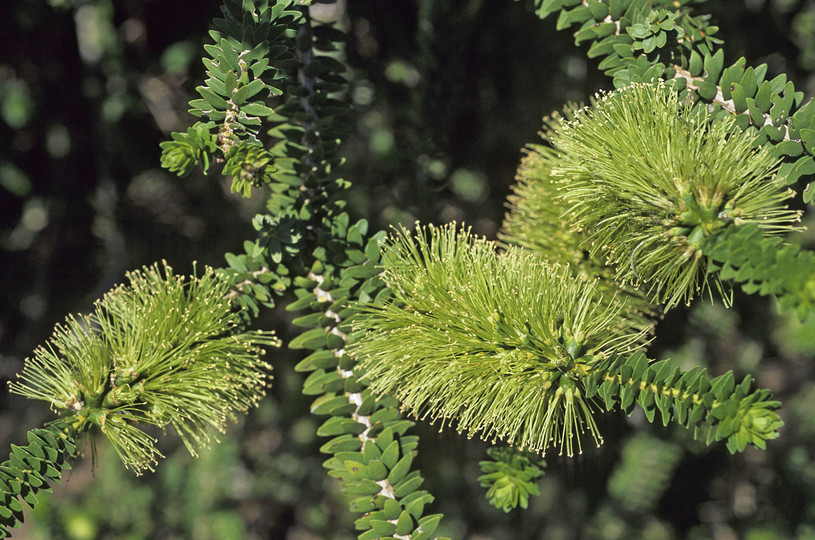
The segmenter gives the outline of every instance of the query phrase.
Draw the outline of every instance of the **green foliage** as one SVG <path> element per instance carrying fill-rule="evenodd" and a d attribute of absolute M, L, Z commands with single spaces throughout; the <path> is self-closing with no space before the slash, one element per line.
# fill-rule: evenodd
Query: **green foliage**
<path fill-rule="evenodd" d="M 230 286 L 207 267 L 202 276 L 188 279 L 172 274 L 172 269 L 165 264 L 162 272 L 158 265 L 128 274 L 129 284 L 118 286 L 98 301 L 92 314 L 68 318 L 65 325 L 56 327 L 48 345 L 37 349 L 16 382 L 10 384 L 11 391 L 30 398 L 47 401 L 75 435 L 97 426 L 111 442 L 126 466 L 138 473 L 153 466 L 161 455 L 152 436 L 134 424 L 173 426 L 193 456 L 197 446 L 207 445 L 212 440 L 208 432 L 213 428 L 223 431 L 226 423 L 238 412 L 244 412 L 264 395 L 267 364 L 258 358 L 265 352 L 262 346 L 276 346 L 279 342 L 267 331 L 240 331 L 240 317 L 226 298 Z"/>
<path fill-rule="evenodd" d="M 602 442 L 594 420 L 598 396 L 608 411 L 618 407 L 629 413 L 638 403 L 652 422 L 658 410 L 665 425 L 672 419 L 695 432 L 707 428 L 706 443 L 726 439 L 731 452 L 743 451 L 748 443 L 763 448 L 765 439 L 776 437 L 781 422 L 774 410 L 779 406 L 764 389 L 750 393 L 750 377 L 736 387 L 731 373 L 712 379 L 700 368 L 683 373 L 668 360 L 651 364 L 641 352 L 628 356 L 643 334 L 618 313 L 625 309 L 623 300 L 600 302 L 593 282 L 577 280 L 567 271 L 512 249 L 498 256 L 493 245 L 450 227 L 420 229 L 414 238 L 402 230 L 384 254 L 382 278 L 390 288 L 392 297 L 363 306 L 364 313 L 355 319 L 354 327 L 360 332 L 348 347 L 349 354 L 358 357 L 374 392 L 392 394 L 417 417 L 456 423 L 458 430 L 504 441 L 519 448 L 543 453 L 552 445 L 572 456 L 574 438 L 581 452 L 581 441 L 575 434 L 589 431 L 598 445 Z"/>
<path fill-rule="evenodd" d="M 627 357 L 618 356 L 609 358 L 600 363 L 585 383 L 585 395 L 588 400 L 598 395 L 608 411 L 618 407 L 630 413 L 635 404 L 641 407 L 649 421 L 653 422 L 658 411 L 665 426 L 672 420 L 693 431 L 695 437 L 702 431 L 707 445 L 725 439 L 730 453 L 743 452 L 748 444 L 764 450 L 767 440 L 775 439 L 783 422 L 776 412 L 781 403 L 771 400 L 771 392 L 762 389 L 751 391 L 752 377 L 746 377 L 737 386 L 732 371 L 711 379 L 705 368 L 697 367 L 683 372 L 668 359 L 652 363 L 640 352 Z"/>
<path fill-rule="evenodd" d="M 190 102 L 190 113 L 202 119 L 184 133 L 173 133 L 173 140 L 162 143 L 162 165 L 181 176 L 187 176 L 196 165 L 201 165 L 205 173 L 216 157 L 226 161 L 223 174 L 233 176 L 232 190 L 248 197 L 252 187 L 270 181 L 269 175 L 275 168 L 269 163 L 274 159 L 263 149 L 258 136 L 262 118 L 270 116 L 273 111 L 264 101 L 267 97 L 282 95 L 287 70 L 292 66 L 291 28 L 301 16 L 300 11 L 289 9 L 290 1 L 281 2 L 229 0 L 221 7 L 224 17 L 215 21 L 216 30 L 209 31 L 214 43 L 204 46 L 209 56 L 203 59 L 208 75 L 205 84 L 195 88 L 201 97 Z"/>
<path fill-rule="evenodd" d="M 251 187 L 260 187 L 266 183 L 271 183 L 276 169 L 273 164 L 274 157 L 259 144 L 243 142 L 232 147 L 227 155 L 228 159 L 223 169 L 223 174 L 233 176 L 233 181 L 231 191 L 239 193 L 245 197 L 251 196 Z"/>
<path fill-rule="evenodd" d="M 643 513 L 653 509 L 657 505 L 662 494 L 670 485 L 670 479 L 682 454 L 681 448 L 675 443 L 662 441 L 651 436 L 639 434 L 628 440 L 622 450 L 621 460 L 617 468 L 609 479 L 608 490 L 617 505 L 632 513 Z"/>
<path fill-rule="evenodd" d="M 191 127 L 184 133 L 172 133 L 172 141 L 161 142 L 162 154 L 162 165 L 181 177 L 187 177 L 199 163 L 204 172 L 207 172 L 217 149 L 216 138 L 210 131 L 212 125 L 199 123 Z"/>
<path fill-rule="evenodd" d="M 30 430 L 27 435 L 28 444 L 24 446 L 12 445 L 9 459 L 0 464 L 0 535 L 6 538 L 10 533 L 9 529 L 16 527 L 23 521 L 23 501 L 33 508 L 38 502 L 36 495 L 39 491 L 51 491 L 50 483 L 59 481 L 62 471 L 71 469 L 71 463 L 76 457 L 76 443 L 73 430 L 61 422 L 56 422 L 46 428 Z"/>
<path fill-rule="evenodd" d="M 794 310 L 802 321 L 815 312 L 815 254 L 801 249 L 798 245 L 784 245 L 780 238 L 765 238 L 756 225 L 737 228 L 714 237 L 705 251 L 717 265 L 722 278 L 729 279 L 742 284 L 743 290 L 749 294 L 773 295 L 778 298 L 780 308 Z"/>
<path fill-rule="evenodd" d="M 535 495 L 541 495 L 536 480 L 544 474 L 543 469 L 547 464 L 541 460 L 536 462 L 512 447 L 494 447 L 487 450 L 490 461 L 480 461 L 479 465 L 483 473 L 478 479 L 482 487 L 489 488 L 486 496 L 491 505 L 508 512 L 519 507 L 527 509 L 530 496 Z"/>
<path fill-rule="evenodd" d="M 290 217 L 276 218 L 270 215 L 258 214 L 253 219 L 252 223 L 259 236 L 254 242 L 247 240 L 243 243 L 244 253 L 237 255 L 229 252 L 224 255 L 229 267 L 219 271 L 232 285 L 233 290 L 230 294 L 240 307 L 243 314 L 257 318 L 261 304 L 272 309 L 275 297 L 290 289 L 292 283 L 291 272 L 288 268 L 297 258 L 305 232 L 305 224 L 301 221 Z"/>
<path fill-rule="evenodd" d="M 215 43 L 204 46 L 210 57 L 203 60 L 209 78 L 195 90 L 203 97 L 190 103 L 192 114 L 218 123 L 218 145 L 225 154 L 238 140 L 255 139 L 261 122 L 259 117 L 268 116 L 272 111 L 261 100 L 271 94 L 278 95 L 282 93 L 275 80 L 281 78 L 281 68 L 292 60 L 290 50 L 280 46 L 281 38 L 287 31 L 287 24 L 301 15 L 299 11 L 287 9 L 290 2 L 274 2 L 271 6 L 268 1 L 248 2 L 229 0 L 222 7 L 224 18 L 214 20 L 216 28 L 209 33 Z"/>

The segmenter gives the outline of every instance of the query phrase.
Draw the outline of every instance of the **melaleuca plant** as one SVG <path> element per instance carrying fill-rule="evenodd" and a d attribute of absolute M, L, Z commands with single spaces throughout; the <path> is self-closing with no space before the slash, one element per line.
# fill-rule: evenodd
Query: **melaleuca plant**
<path fill-rule="evenodd" d="M 541 470 L 534 457 L 552 449 L 569 456 L 582 451 L 586 432 L 596 445 L 603 441 L 595 417 L 603 411 L 641 412 L 648 422 L 676 423 L 709 445 L 721 440 L 733 454 L 776 438 L 782 423 L 770 391 L 754 388 L 751 375 L 737 383 L 732 371 L 714 377 L 702 366 L 685 369 L 667 359 L 656 361 L 645 351 L 656 314 L 707 290 L 727 290 L 726 279 L 742 283 L 747 291 L 774 295 L 805 314 L 815 303 L 815 261 L 809 252 L 781 245 L 777 234 L 793 230 L 800 215 L 783 207 L 791 193 L 784 189 L 814 171 L 815 107 L 799 107 L 802 97 L 784 77 L 765 81 L 766 68 L 748 68 L 743 60 L 726 69 L 715 30 L 683 0 L 535 0 L 538 15 L 558 14 L 557 28 L 579 25 L 575 37 L 620 89 L 547 126 L 547 147 L 533 148 L 523 163 L 499 245 L 449 225 L 387 235 L 350 216 L 343 198 L 350 183 L 336 175 L 342 164 L 341 143 L 351 130 L 341 49 L 345 34 L 334 25 L 315 22 L 306 0 L 225 0 L 203 60 L 208 73 L 189 106 L 198 123 L 162 144 L 162 166 L 182 176 L 218 163 L 241 195 L 268 188 L 265 209 L 252 220 L 259 237 L 244 242 L 244 253 L 225 255 L 229 268 L 186 281 L 155 268 L 131 275 L 131 282 L 101 299 L 92 315 L 70 318 L 28 364 L 12 391 L 48 402 L 61 417 L 46 429 L 31 431 L 28 447 L 16 447 L 0 471 L 1 523 L 15 525 L 24 502 L 69 464 L 78 436 L 97 428 L 111 440 L 128 468 L 152 469 L 159 455 L 152 435 L 138 426 L 173 427 L 192 451 L 209 440 L 208 432 L 257 401 L 268 366 L 258 358 L 260 347 L 277 343 L 270 333 L 244 330 L 242 323 L 283 294 L 301 332 L 288 347 L 308 351 L 294 369 L 307 373 L 302 393 L 314 397 L 310 413 L 328 417 L 317 429 L 328 475 L 340 480 L 361 539 L 432 539 L 442 516 L 427 513 L 433 500 L 413 466 L 420 444 L 403 412 L 511 447 L 492 451 L 481 480 L 493 505 L 505 510 L 527 505 Z"/>
<path fill-rule="evenodd" d="M 661 309 L 628 281 L 650 280 L 651 299 L 665 301 L 668 308 L 697 289 L 718 265 L 703 253 L 741 213 L 765 209 L 747 192 L 754 188 L 770 201 L 774 224 L 783 229 L 798 216 L 776 207 L 788 196 L 776 186 L 765 187 L 775 170 L 789 184 L 792 172 L 754 147 L 761 142 L 739 132 L 744 123 L 717 121 L 701 107 L 684 109 L 690 89 L 710 100 L 709 86 L 695 80 L 698 49 L 713 59 L 704 61 L 708 74 L 716 73 L 714 29 L 702 18 L 689 16 L 681 5 L 654 8 L 643 2 L 544 2 L 538 9 L 541 16 L 564 8 L 558 25 L 584 24 L 577 41 L 597 39 L 589 53 L 610 55 L 604 65 L 619 86 L 680 74 L 689 61 L 690 79 L 681 77 L 661 91 L 666 103 L 658 103 L 651 133 L 665 128 L 677 146 L 664 149 L 672 157 L 652 170 L 634 163 L 640 183 L 657 180 L 657 190 L 668 190 L 671 204 L 641 210 L 617 207 L 627 218 L 646 213 L 621 230 L 622 246 L 600 246 L 596 235 L 604 221 L 579 224 L 580 207 L 562 193 L 569 167 L 601 213 L 609 208 L 597 203 L 610 189 L 576 168 L 587 163 L 578 137 L 563 136 L 563 149 L 537 151 L 540 163 L 524 162 L 530 192 L 537 176 L 545 179 L 548 202 L 527 204 L 523 188 L 517 191 L 502 239 L 525 247 L 498 252 L 498 246 L 449 227 L 418 229 L 416 238 L 402 230 L 380 246 L 384 233 L 368 234 L 367 221 L 352 222 L 339 197 L 349 184 L 335 177 L 345 109 L 335 94 L 344 88 L 341 64 L 329 56 L 342 33 L 314 24 L 305 8 L 290 9 L 290 2 L 243 4 L 228 0 L 206 62 L 211 76 L 199 91 L 204 99 L 191 102 L 203 143 L 216 143 L 239 192 L 269 183 L 268 213 L 254 219 L 261 238 L 245 244 L 246 255 L 227 255 L 235 282 L 250 309 L 273 303 L 273 294 L 294 292 L 290 311 L 308 310 L 293 323 L 306 329 L 289 347 L 313 351 L 296 368 L 309 373 L 302 391 L 316 397 L 311 411 L 329 417 L 316 432 L 331 439 L 321 449 L 332 456 L 324 464 L 351 497 L 361 538 L 427 538 L 435 530 L 439 515 L 422 516 L 432 496 L 417 490 L 422 480 L 416 471 L 408 473 L 418 445 L 397 405 L 419 418 L 454 424 L 461 431 L 542 453 L 551 446 L 568 455 L 582 448 L 581 433 L 589 432 L 598 444 L 601 439 L 594 417 L 601 409 L 631 412 L 638 405 L 650 421 L 676 422 L 711 444 L 722 439 L 733 453 L 776 437 L 781 423 L 769 391 L 753 389 L 750 376 L 737 385 L 731 372 L 712 378 L 703 367 L 683 371 L 668 360 L 653 362 L 643 352 L 654 319 Z M 715 152 L 718 146 L 701 143 L 728 140 L 730 154 L 750 154 L 757 162 L 746 166 L 748 186 L 715 175 L 681 178 L 673 192 L 664 176 L 686 171 L 693 149 Z M 244 84 L 254 84 L 254 97 L 283 88 L 278 105 L 266 119 L 272 140 L 265 144 L 253 118 L 236 126 L 242 105 L 230 99 Z M 663 253 L 654 245 L 640 245 L 646 237 L 681 244 L 680 255 L 691 260 L 691 273 L 670 257 L 631 263 L 640 252 L 652 258 Z M 247 75 L 239 60 L 274 36 L 274 60 Z M 198 154 L 171 143 L 165 144 L 164 165 L 182 173 Z M 618 143 L 612 166 L 631 167 L 625 148 L 631 129 L 606 134 Z M 493 491 L 490 497 L 504 509 L 523 502 L 521 491 Z M 643 57 L 677 45 L 676 67 L 668 74 L 660 58 Z M 592 113 L 582 111 L 569 123 L 551 124 L 551 135 L 585 124 Z M 733 160 L 708 164 L 722 172 Z M 531 476 L 518 485 L 531 495 Z M 710 189 L 710 199 L 695 200 Z"/>

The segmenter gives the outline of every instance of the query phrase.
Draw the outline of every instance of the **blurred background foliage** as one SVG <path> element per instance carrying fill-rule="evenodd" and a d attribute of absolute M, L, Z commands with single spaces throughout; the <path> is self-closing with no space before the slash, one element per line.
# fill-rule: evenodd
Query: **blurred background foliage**
<path fill-rule="evenodd" d="M 0 222 L 0 379 L 7 380 L 68 312 L 84 311 L 128 270 L 165 258 L 178 272 L 190 271 L 192 261 L 218 266 L 253 233 L 248 219 L 262 206 L 262 198 L 239 200 L 221 179 L 195 174 L 182 181 L 159 168 L 159 142 L 192 123 L 185 105 L 204 73 L 199 54 L 220 2 L 141 0 L 23 0 L 0 3 Z M 680 429 L 653 427 L 642 418 L 607 415 L 600 420 L 606 443 L 572 460 L 553 456 L 528 511 L 505 513 L 488 506 L 476 479 L 486 445 L 423 425 L 420 462 L 437 510 L 447 514 L 439 533 L 466 539 L 693 538 L 766 540 L 815 537 L 815 322 L 779 318 L 771 301 L 737 296 L 733 310 L 708 301 L 672 311 L 659 325 L 651 355 L 709 367 L 714 372 L 752 373 L 784 402 L 782 436 L 767 449 L 730 457 L 722 445 L 706 448 Z M 382 0 L 340 2 L 337 8 L 316 7 L 316 18 L 337 18 L 348 32 L 349 98 L 355 104 L 355 134 L 345 145 L 352 212 L 381 228 L 396 223 L 466 221 L 479 233 L 494 239 L 524 143 L 535 142 L 543 115 L 610 85 L 567 34 L 554 31 L 554 20 L 538 21 L 526 4 L 509 0 Z M 353 524 L 337 485 L 324 474 L 308 400 L 300 395 L 301 377 L 291 369 L 299 357 L 285 350 L 274 353 L 275 381 L 269 397 L 198 460 L 192 460 L 173 437 L 162 439 L 166 459 L 155 474 L 136 478 L 125 471 L 103 442 L 98 445 L 94 472 L 90 443 L 85 457 L 14 535 L 18 539 L 352 539 Z M 809 95 L 815 95 L 815 0 L 718 0 L 705 5 L 721 28 L 728 64 L 743 55 L 754 65 L 767 62 L 771 75 L 784 72 Z M 0 399 L 0 448 L 23 441 L 26 430 L 50 418 L 47 409 L 7 395 L 4 384 Z M 293 336 L 281 312 L 266 312 L 259 324 Z M 812 233 L 795 239 L 815 247 Z"/>

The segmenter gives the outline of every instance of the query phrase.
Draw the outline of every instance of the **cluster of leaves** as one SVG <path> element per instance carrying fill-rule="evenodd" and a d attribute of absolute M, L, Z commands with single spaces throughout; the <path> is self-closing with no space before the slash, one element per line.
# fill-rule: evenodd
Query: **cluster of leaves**
<path fill-rule="evenodd" d="M 258 214 L 253 218 L 252 223 L 259 236 L 253 241 L 245 240 L 243 254 L 226 253 L 225 257 L 228 267 L 220 271 L 233 285 L 233 296 L 244 314 L 256 317 L 259 312 L 260 306 L 273 307 L 275 297 L 290 288 L 292 284 L 290 266 L 297 258 L 305 232 L 303 222 L 290 217 L 277 219 L 267 214 Z"/>
<path fill-rule="evenodd" d="M 794 244 L 784 244 L 780 238 L 765 238 L 757 226 L 745 226 L 726 231 L 711 239 L 710 246 L 705 249 L 705 253 L 711 258 L 723 279 L 728 279 L 742 284 L 742 288 L 749 294 L 773 295 L 778 298 L 781 309 L 794 310 L 802 321 L 815 310 L 815 254 Z"/>
<path fill-rule="evenodd" d="M 491 460 L 478 462 L 483 474 L 477 478 L 482 487 L 488 488 L 486 496 L 491 505 L 508 512 L 519 507 L 527 509 L 530 496 L 541 495 L 536 481 L 543 475 L 543 469 L 547 464 L 541 460 L 534 461 L 511 446 L 507 447 L 492 447 L 487 450 L 487 455 Z"/>
<path fill-rule="evenodd" d="M 420 472 L 411 470 L 419 440 L 417 436 L 404 434 L 412 423 L 395 415 L 397 403 L 391 399 L 376 399 L 367 390 L 359 394 L 364 403 L 355 412 L 361 431 L 356 437 L 351 433 L 345 418 L 338 422 L 333 420 L 343 416 L 343 411 L 331 406 L 322 406 L 331 402 L 338 403 L 337 397 L 327 397 L 312 409 L 313 414 L 322 414 L 327 409 L 331 409 L 335 415 L 321 427 L 317 434 L 335 437 L 322 448 L 333 456 L 324 463 L 330 474 L 344 481 L 344 492 L 352 497 L 349 504 L 351 511 L 364 514 L 354 523 L 361 532 L 359 538 L 364 540 L 388 537 L 409 537 L 415 539 L 431 538 L 441 518 L 440 514 L 423 515 L 425 506 L 433 501 L 433 496 L 426 491 L 418 489 L 423 482 Z M 348 408 L 348 400 L 344 400 L 340 407 Z M 369 420 L 365 421 L 366 412 Z"/>
<path fill-rule="evenodd" d="M 56 422 L 48 427 L 30 430 L 27 435 L 28 444 L 24 446 L 12 445 L 9 459 L 0 464 L 0 536 L 5 537 L 10 535 L 10 529 L 18 526 L 23 520 L 23 501 L 32 507 L 38 503 L 36 493 L 40 491 L 51 491 L 50 483 L 58 481 L 63 471 L 69 470 L 77 454 L 76 438 L 71 429 L 61 422 Z"/>
<path fill-rule="evenodd" d="M 589 378 L 586 384 L 586 397 L 599 396 L 607 410 L 621 409 L 630 412 L 635 404 L 639 405 L 649 421 L 653 421 L 658 410 L 664 425 L 673 420 L 693 431 L 696 437 L 698 430 L 706 431 L 706 445 L 723 439 L 732 453 L 743 452 L 748 444 L 764 450 L 767 439 L 775 439 L 783 422 L 776 412 L 781 403 L 772 400 L 770 391 L 762 389 L 750 391 L 753 380 L 749 375 L 736 385 L 732 371 L 711 379 L 705 368 L 695 367 L 683 373 L 670 359 L 651 363 L 643 353 L 637 353 L 627 357 L 614 357 L 606 359 Z"/>

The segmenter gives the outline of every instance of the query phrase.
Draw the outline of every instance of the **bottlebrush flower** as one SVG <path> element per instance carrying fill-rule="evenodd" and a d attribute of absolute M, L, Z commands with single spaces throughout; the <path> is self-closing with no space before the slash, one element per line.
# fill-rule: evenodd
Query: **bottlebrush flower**
<path fill-rule="evenodd" d="M 731 118 L 713 118 L 705 107 L 683 102 L 663 83 L 634 85 L 600 96 L 593 105 L 575 112 L 573 120 L 550 123 L 548 138 L 557 156 L 551 171 L 563 209 L 563 217 L 588 237 L 584 247 L 616 268 L 616 280 L 645 283 L 653 298 L 671 307 L 708 289 L 711 284 L 724 291 L 719 277 L 711 273 L 703 250 L 708 239 L 724 228 L 754 222 L 768 235 L 789 232 L 801 216 L 783 204 L 794 192 L 784 188 L 775 176 L 781 162 L 766 149 L 754 147 L 754 134 L 740 131 Z"/>
<path fill-rule="evenodd" d="M 270 365 L 260 359 L 265 346 L 279 346 L 279 342 L 270 332 L 243 330 L 239 312 L 233 310 L 228 298 L 229 284 L 208 267 L 199 278 L 172 275 L 172 269 L 165 263 L 162 272 L 157 265 L 128 274 L 129 284 L 116 287 L 97 302 L 91 315 L 69 316 L 64 325 L 58 325 L 46 346 L 36 349 L 16 381 L 10 384 L 11 392 L 46 401 L 78 435 L 96 426 L 111 442 L 126 466 L 139 473 L 145 469 L 151 470 L 160 454 L 154 445 L 155 439 L 139 427 L 139 423 L 162 427 L 173 426 L 191 453 L 211 442 L 211 428 L 223 431 L 227 422 L 257 403 L 264 394 Z"/>
<path fill-rule="evenodd" d="M 390 393 L 417 417 L 456 424 L 458 430 L 540 453 L 553 446 L 570 455 L 583 448 L 578 433 L 590 432 L 598 445 L 602 441 L 592 415 L 596 406 L 584 397 L 583 378 L 592 373 L 595 364 L 613 352 L 629 352 L 640 343 L 644 330 L 631 326 L 621 312 L 626 303 L 615 295 L 601 301 L 595 280 L 576 277 L 568 267 L 549 264 L 533 253 L 513 247 L 499 255 L 494 244 L 451 226 L 419 228 L 415 237 L 403 230 L 392 238 L 383 255 L 383 277 L 393 295 L 384 305 L 368 304 L 355 319 L 355 332 L 347 351 L 360 362 L 360 373 L 377 393 Z"/>

